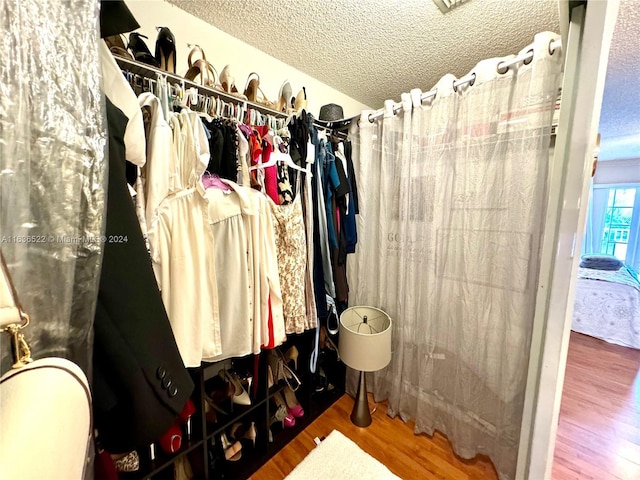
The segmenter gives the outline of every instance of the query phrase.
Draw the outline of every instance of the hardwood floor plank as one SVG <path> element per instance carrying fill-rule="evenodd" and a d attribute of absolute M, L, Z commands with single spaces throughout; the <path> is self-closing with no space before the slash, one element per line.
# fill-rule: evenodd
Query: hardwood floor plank
<path fill-rule="evenodd" d="M 386 405 L 380 404 L 373 416 L 373 423 L 367 428 L 359 428 L 352 424 L 349 417 L 353 404 L 353 399 L 345 395 L 310 425 L 281 451 L 252 476 L 250 480 L 275 480 L 284 478 L 315 446 L 312 438 L 326 436 L 333 430 L 338 430 L 356 443 L 365 451 L 385 465 L 395 474 L 404 479 L 447 480 L 490 480 L 497 479 L 497 475 L 488 457 L 481 456 L 469 461 L 456 457 L 444 436 L 438 433 L 431 437 L 423 434 L 415 435 L 413 432 L 415 425 L 413 421 L 405 423 L 399 418 L 392 419 L 386 415 Z"/>
<path fill-rule="evenodd" d="M 583 335 L 572 332 L 571 336 L 552 474 L 553 480 L 640 480 L 640 351 L 614 345 Z M 314 447 L 313 438 L 327 435 L 334 429 L 341 432 L 403 479 L 452 480 L 497 480 L 497 475 L 489 459 L 482 455 L 468 462 L 456 456 L 445 436 L 437 432 L 432 436 L 414 434 L 414 421 L 405 423 L 399 418 L 392 419 L 386 415 L 386 407 L 380 404 L 371 426 L 365 429 L 352 425 L 349 416 L 354 400 L 345 395 L 251 477 L 251 480 L 276 480 L 284 478 Z"/>
<path fill-rule="evenodd" d="M 585 479 L 606 480 L 639 480 L 640 474 L 640 351 L 612 344 L 572 331 L 570 342 L 555 450 L 552 476 L 553 480 Z"/>

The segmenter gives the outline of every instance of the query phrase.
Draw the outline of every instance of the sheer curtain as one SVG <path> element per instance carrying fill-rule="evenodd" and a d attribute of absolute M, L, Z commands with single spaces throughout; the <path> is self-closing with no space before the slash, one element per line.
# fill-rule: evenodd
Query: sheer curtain
<path fill-rule="evenodd" d="M 360 117 L 356 164 L 361 200 L 358 250 L 348 268 L 353 305 L 372 305 L 387 311 L 394 320 L 393 357 L 390 365 L 369 379 L 377 399 L 388 398 L 390 415 L 416 419 L 415 431 L 431 434 L 437 429 L 447 435 L 457 454 L 468 459 L 481 452 L 490 456 L 501 479 L 514 479 L 523 405 L 538 274 L 548 170 L 551 123 L 561 77 L 561 54 L 549 54 L 550 42 L 558 36 L 544 32 L 520 53 L 533 50 L 533 61 L 510 68 L 505 74 L 496 73 L 499 61 L 513 58 L 484 60 L 475 67 L 475 84 L 453 89 L 454 76 L 444 76 L 437 85 L 437 96 L 427 104 L 421 104 L 419 89 L 402 95 L 402 111 L 393 115 L 393 101 L 386 101 L 384 118 L 370 124 L 367 111 Z M 350 376 L 347 387 L 353 392 L 354 382 Z"/>
<path fill-rule="evenodd" d="M 592 185 L 590 195 L 587 215 L 586 230 L 582 250 L 582 254 L 606 254 L 606 248 L 603 248 L 603 242 L 607 211 L 609 206 L 609 198 L 613 190 L 617 188 L 621 189 L 628 188 L 635 188 L 635 193 L 631 218 L 626 252 L 621 260 L 623 260 L 636 271 L 640 270 L 640 185 L 632 185 L 621 184 L 620 186 L 614 187 L 603 187 Z"/>
<path fill-rule="evenodd" d="M 635 194 L 634 207 L 631 220 L 629 237 L 625 261 L 629 265 L 637 272 L 640 272 L 640 185 L 637 185 Z"/>
<path fill-rule="evenodd" d="M 592 187 L 588 207 L 585 240 L 583 243 L 583 253 L 600 253 L 602 248 L 603 230 L 605 223 L 605 218 L 609 195 L 609 188 L 594 188 Z"/>

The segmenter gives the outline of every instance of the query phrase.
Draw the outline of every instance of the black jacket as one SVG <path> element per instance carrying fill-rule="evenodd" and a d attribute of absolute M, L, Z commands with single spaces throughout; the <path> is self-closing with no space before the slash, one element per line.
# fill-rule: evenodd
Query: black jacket
<path fill-rule="evenodd" d="M 109 164 L 106 237 L 94 327 L 95 334 L 93 364 L 94 415 L 101 445 L 112 453 L 124 452 L 147 445 L 162 435 L 171 425 L 193 391 L 194 385 L 181 360 L 155 278 L 125 178 L 124 130 L 128 121 L 127 117 L 107 99 L 107 116 L 109 131 Z"/>

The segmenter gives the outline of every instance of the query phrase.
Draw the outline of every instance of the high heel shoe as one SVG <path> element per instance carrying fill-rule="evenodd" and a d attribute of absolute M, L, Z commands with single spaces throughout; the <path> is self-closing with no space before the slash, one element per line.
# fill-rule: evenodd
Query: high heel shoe
<path fill-rule="evenodd" d="M 158 442 L 165 453 L 169 454 L 177 452 L 180 448 L 182 443 L 182 432 L 179 426 L 178 422 L 174 422 L 164 434 L 159 438 Z"/>
<path fill-rule="evenodd" d="M 267 367 L 267 381 L 268 387 L 270 390 L 272 386 L 273 388 L 274 382 L 274 376 L 273 371 L 270 364 Z"/>
<path fill-rule="evenodd" d="M 278 392 L 272 396 L 274 402 L 278 408 L 274 416 L 275 420 L 281 419 L 283 427 L 291 428 L 291 427 L 295 426 L 295 418 L 292 414 L 288 409 L 284 398 L 280 392 Z M 273 419 L 271 423 L 274 423 Z"/>
<path fill-rule="evenodd" d="M 277 104 L 275 109 L 280 112 L 284 112 L 286 113 L 289 107 L 289 103 L 292 96 L 292 91 L 290 83 L 288 81 L 284 81 L 279 91 Z"/>
<path fill-rule="evenodd" d="M 134 57 L 128 52 L 121 34 L 105 37 L 104 40 L 108 47 L 111 53 L 118 56 L 134 60 Z"/>
<path fill-rule="evenodd" d="M 292 416 L 296 418 L 300 418 L 304 416 L 304 412 L 303 408 L 298 401 L 293 390 L 288 385 L 282 391 L 286 406 L 288 411 Z"/>
<path fill-rule="evenodd" d="M 199 76 L 201 85 L 221 90 L 220 86 L 216 84 L 217 76 L 217 72 L 211 63 L 207 61 L 206 56 L 202 48 L 198 45 L 194 45 L 188 56 L 188 69 L 184 76 L 185 79 L 197 83 L 196 80 Z M 198 53 L 202 58 L 194 60 L 193 58 Z"/>
<path fill-rule="evenodd" d="M 136 32 L 129 33 L 129 43 L 128 47 L 131 51 L 133 55 L 135 60 L 152 66 L 158 68 L 159 64 L 155 58 L 151 53 L 149 49 L 145 43 L 141 38 L 147 39 L 149 38 Z"/>
<path fill-rule="evenodd" d="M 303 109 L 307 109 L 307 101 L 306 90 L 304 86 L 298 93 L 295 99 L 294 104 L 294 108 L 295 112 L 300 113 Z"/>
<path fill-rule="evenodd" d="M 248 427 L 244 423 L 238 422 L 233 424 L 230 430 L 229 434 L 232 439 L 238 441 L 245 439 L 251 441 L 254 448 L 255 446 L 257 435 L 257 430 L 254 421 Z"/>
<path fill-rule="evenodd" d="M 224 378 L 233 385 L 234 389 L 234 393 L 232 397 L 232 402 L 239 405 L 243 405 L 247 406 L 251 405 L 251 400 L 248 393 L 244 388 L 241 383 L 239 379 L 234 373 L 230 373 L 228 370 L 222 369 L 219 373 L 220 376 Z"/>
<path fill-rule="evenodd" d="M 262 105 L 268 108 L 275 109 L 275 103 L 268 100 L 260 87 L 260 80 L 259 76 L 256 72 L 252 72 L 248 77 L 244 92 L 244 94 L 249 101 Z M 262 97 L 257 96 L 259 91 Z"/>
<path fill-rule="evenodd" d="M 175 37 L 168 27 L 156 27 L 158 31 L 155 48 L 155 58 L 159 65 L 159 68 L 173 74 L 176 72 L 176 56 Z"/>
<path fill-rule="evenodd" d="M 286 363 L 282 354 L 276 349 L 269 351 L 267 357 L 267 361 L 273 375 L 274 382 L 284 381 L 288 385 L 295 391 L 298 389 L 301 384 L 300 380 L 296 374 Z"/>
<path fill-rule="evenodd" d="M 246 100 L 248 98 L 244 95 L 239 93 L 235 85 L 235 78 L 231 74 L 230 65 L 226 65 L 220 74 L 219 79 L 222 86 L 223 91 L 229 94 Z"/>
<path fill-rule="evenodd" d="M 205 414 L 205 418 L 207 423 L 216 424 L 217 422 L 217 415 L 216 410 L 213 406 L 211 401 L 207 398 L 205 398 L 204 410 Z"/>
<path fill-rule="evenodd" d="M 225 459 L 229 461 L 236 461 L 240 459 L 242 453 L 241 451 L 242 447 L 241 443 L 237 441 L 233 443 L 228 439 L 227 435 L 223 432 L 220 436 L 220 443 L 224 451 Z"/>
<path fill-rule="evenodd" d="M 294 369 L 297 370 L 297 364 L 298 360 L 299 352 L 296 346 L 294 345 L 293 345 L 285 352 L 284 357 L 285 362 L 288 364 L 291 362 L 295 363 L 294 364 Z"/>

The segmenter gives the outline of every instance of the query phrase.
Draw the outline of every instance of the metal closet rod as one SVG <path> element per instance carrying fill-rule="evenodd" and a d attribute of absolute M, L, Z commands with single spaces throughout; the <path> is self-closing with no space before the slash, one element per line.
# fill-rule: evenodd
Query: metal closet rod
<path fill-rule="evenodd" d="M 533 49 L 529 49 L 525 54 L 516 57 L 511 60 L 498 63 L 497 67 L 497 71 L 500 75 L 506 73 L 510 67 L 522 62 L 526 65 L 532 61 L 534 54 Z M 475 81 L 476 77 L 475 73 L 472 73 L 458 80 L 453 82 L 453 88 L 456 92 L 458 87 L 466 84 L 473 85 Z M 549 51 L 550 55 L 553 55 L 557 49 L 561 48 L 561 39 L 549 42 Z M 437 89 L 435 89 L 424 93 L 420 97 L 421 102 L 437 96 Z M 384 108 L 383 108 L 368 116 L 368 120 L 372 123 L 378 118 L 382 117 L 384 114 Z M 393 113 L 394 115 L 402 109 L 402 103 L 398 103 L 393 105 Z"/>
<path fill-rule="evenodd" d="M 195 87 L 202 95 L 219 97 L 228 103 L 245 104 L 249 108 L 256 110 L 266 115 L 270 115 L 277 118 L 288 118 L 287 114 L 247 100 L 235 96 L 208 86 L 202 85 L 179 76 L 137 61 L 115 55 L 113 56 L 122 70 L 126 70 L 134 74 L 151 79 L 157 78 L 158 75 L 163 76 L 172 83 L 182 85 L 186 88 Z"/>

